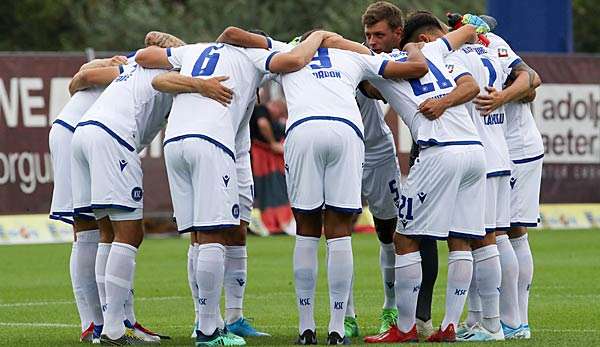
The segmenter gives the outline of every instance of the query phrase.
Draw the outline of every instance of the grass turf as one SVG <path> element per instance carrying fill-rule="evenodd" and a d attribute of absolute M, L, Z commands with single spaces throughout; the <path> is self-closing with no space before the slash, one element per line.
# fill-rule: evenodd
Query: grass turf
<path fill-rule="evenodd" d="M 534 339 L 527 341 L 510 341 L 495 344 L 542 346 L 574 345 L 589 346 L 600 345 L 600 257 L 598 253 L 599 230 L 589 231 L 533 231 L 530 236 L 535 262 L 535 272 L 530 301 L 530 323 Z M 70 286 L 68 260 L 71 247 L 67 244 L 50 245 L 0 246 L 0 345 L 38 346 L 45 345 L 78 345 L 79 321 Z M 138 320 L 152 329 L 171 335 L 173 340 L 163 342 L 164 345 L 192 345 L 190 335 L 193 318 L 193 307 L 186 278 L 187 239 L 156 239 L 144 241 L 138 256 L 135 287 L 136 293 L 136 312 Z M 254 325 L 261 330 L 271 333 L 273 338 L 247 338 L 248 345 L 290 345 L 297 336 L 297 317 L 291 264 L 294 239 L 290 237 L 252 238 L 248 239 L 249 275 L 245 303 L 245 316 L 254 318 Z M 378 261 L 378 244 L 374 235 L 354 235 L 353 240 L 355 267 L 354 293 L 359 323 L 362 335 L 376 333 L 382 298 L 382 292 Z M 325 343 L 328 318 L 328 300 L 323 240 L 320 247 L 319 274 L 315 310 L 319 343 Z M 439 324 L 443 313 L 446 270 L 446 246 L 440 242 L 440 271 L 434 297 L 434 324 Z M 363 340 L 354 339 L 356 345 Z"/>

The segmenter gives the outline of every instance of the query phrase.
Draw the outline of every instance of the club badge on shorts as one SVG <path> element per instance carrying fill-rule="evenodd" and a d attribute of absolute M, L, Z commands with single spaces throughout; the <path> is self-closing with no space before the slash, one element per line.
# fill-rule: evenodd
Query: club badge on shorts
<path fill-rule="evenodd" d="M 142 188 L 138 187 L 136 187 L 132 189 L 131 194 L 132 199 L 137 202 L 137 201 L 141 201 L 143 196 L 143 192 Z"/>

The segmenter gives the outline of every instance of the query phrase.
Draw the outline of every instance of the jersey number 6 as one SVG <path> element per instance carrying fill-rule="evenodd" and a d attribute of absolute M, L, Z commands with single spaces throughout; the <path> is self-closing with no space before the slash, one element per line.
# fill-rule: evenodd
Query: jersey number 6
<path fill-rule="evenodd" d="M 211 76 L 214 72 L 220 56 L 220 54 L 215 51 L 223 47 L 222 43 L 221 45 L 215 45 L 207 47 L 201 54 L 196 61 L 191 72 L 191 76 Z"/>

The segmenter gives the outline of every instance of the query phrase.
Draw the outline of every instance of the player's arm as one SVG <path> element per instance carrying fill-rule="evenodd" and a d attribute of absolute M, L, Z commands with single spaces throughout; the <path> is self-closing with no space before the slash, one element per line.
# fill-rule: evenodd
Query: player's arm
<path fill-rule="evenodd" d="M 303 41 L 289 52 L 274 52 L 268 64 L 269 71 L 276 73 L 288 73 L 298 71 L 310 62 L 324 39 L 337 34 L 320 30 L 312 33 Z"/>
<path fill-rule="evenodd" d="M 429 72 L 427 61 L 421 50 L 421 44 L 409 43 L 403 48 L 407 53 L 407 60 L 402 62 L 389 61 L 385 66 L 383 73 L 383 77 L 389 79 L 406 79 L 421 78 Z"/>
<path fill-rule="evenodd" d="M 237 27 L 231 26 L 223 31 L 217 39 L 216 42 L 230 44 L 247 48 L 258 48 L 267 49 L 271 48 L 270 45 L 269 39 L 264 36 L 257 34 L 252 33 Z"/>
<path fill-rule="evenodd" d="M 537 73 L 523 61 L 519 61 L 513 68 L 508 78 L 514 81 L 507 87 L 500 91 L 490 87 L 485 88 L 488 94 L 478 96 L 474 101 L 478 110 L 484 115 L 490 114 L 494 110 L 506 103 L 526 98 L 531 96 L 532 92 L 535 93 L 535 89 L 541 85 L 541 79 Z"/>
<path fill-rule="evenodd" d="M 169 69 L 173 67 L 170 62 L 168 58 L 169 53 L 169 49 L 162 48 L 157 46 L 150 46 L 140 50 L 136 54 L 135 59 L 136 63 L 143 67 L 148 68 L 156 68 Z"/>
<path fill-rule="evenodd" d="M 358 88 L 363 94 L 369 98 L 373 99 L 386 101 L 378 89 L 375 87 L 369 82 L 365 80 L 366 81 L 361 81 L 358 86 Z"/>
<path fill-rule="evenodd" d="M 441 38 L 448 44 L 451 50 L 455 50 L 457 49 L 466 43 L 471 43 L 476 42 L 477 38 L 477 28 L 473 25 L 468 24 L 464 25 L 458 29 L 448 33 Z"/>
<path fill-rule="evenodd" d="M 79 72 L 74 76 L 69 85 L 69 91 L 71 95 L 78 91 L 94 86 L 102 86 L 110 84 L 120 73 L 120 68 L 116 66 L 110 66 L 112 67 L 107 67 L 88 69 Z"/>
<path fill-rule="evenodd" d="M 477 96 L 480 91 L 478 84 L 470 74 L 464 74 L 456 79 L 457 86 L 449 93 L 440 99 L 429 98 L 419 105 L 418 109 L 424 116 L 430 120 L 438 119 L 446 110 L 451 107 L 463 104 L 470 101 Z"/>
<path fill-rule="evenodd" d="M 123 65 L 127 64 L 127 57 L 119 55 L 116 55 L 110 58 L 98 59 L 94 59 L 91 61 L 84 64 L 80 67 L 79 71 L 96 68 L 108 67 L 113 66 Z"/>
<path fill-rule="evenodd" d="M 172 71 L 161 74 L 154 77 L 152 83 L 153 88 L 159 91 L 172 94 L 185 93 L 198 93 L 204 96 L 219 102 L 224 106 L 226 106 L 230 103 L 233 96 L 233 91 L 220 83 L 230 78 L 226 76 L 219 76 L 207 79 L 198 78 L 194 78 L 190 76 L 181 75 L 180 73 Z"/>
<path fill-rule="evenodd" d="M 323 41 L 321 46 L 326 48 L 330 48 L 346 50 L 361 54 L 365 54 L 369 55 L 372 54 L 371 50 L 365 46 L 357 42 L 343 38 L 344 37 L 337 35 L 339 36 L 333 36 L 329 37 Z"/>

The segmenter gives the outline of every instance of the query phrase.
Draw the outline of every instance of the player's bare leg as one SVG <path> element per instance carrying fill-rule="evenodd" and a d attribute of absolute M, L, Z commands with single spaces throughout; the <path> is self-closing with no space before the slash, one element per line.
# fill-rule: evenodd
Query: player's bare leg
<path fill-rule="evenodd" d="M 293 211 L 297 226 L 296 239 L 294 251 L 293 261 L 295 285 L 299 315 L 299 335 L 298 344 L 316 344 L 316 324 L 314 318 L 314 302 L 317 276 L 318 260 L 318 247 L 323 225 L 322 214 L 320 210 L 313 212 L 300 212 L 296 210 Z"/>
<path fill-rule="evenodd" d="M 521 321 L 522 324 L 527 331 L 525 337 L 529 339 L 528 310 L 529 291 L 532 283 L 534 267 L 532 255 L 528 239 L 527 228 L 523 226 L 513 226 L 508 233 L 511 244 L 517 257 L 519 269 L 518 274 L 518 304 Z"/>

